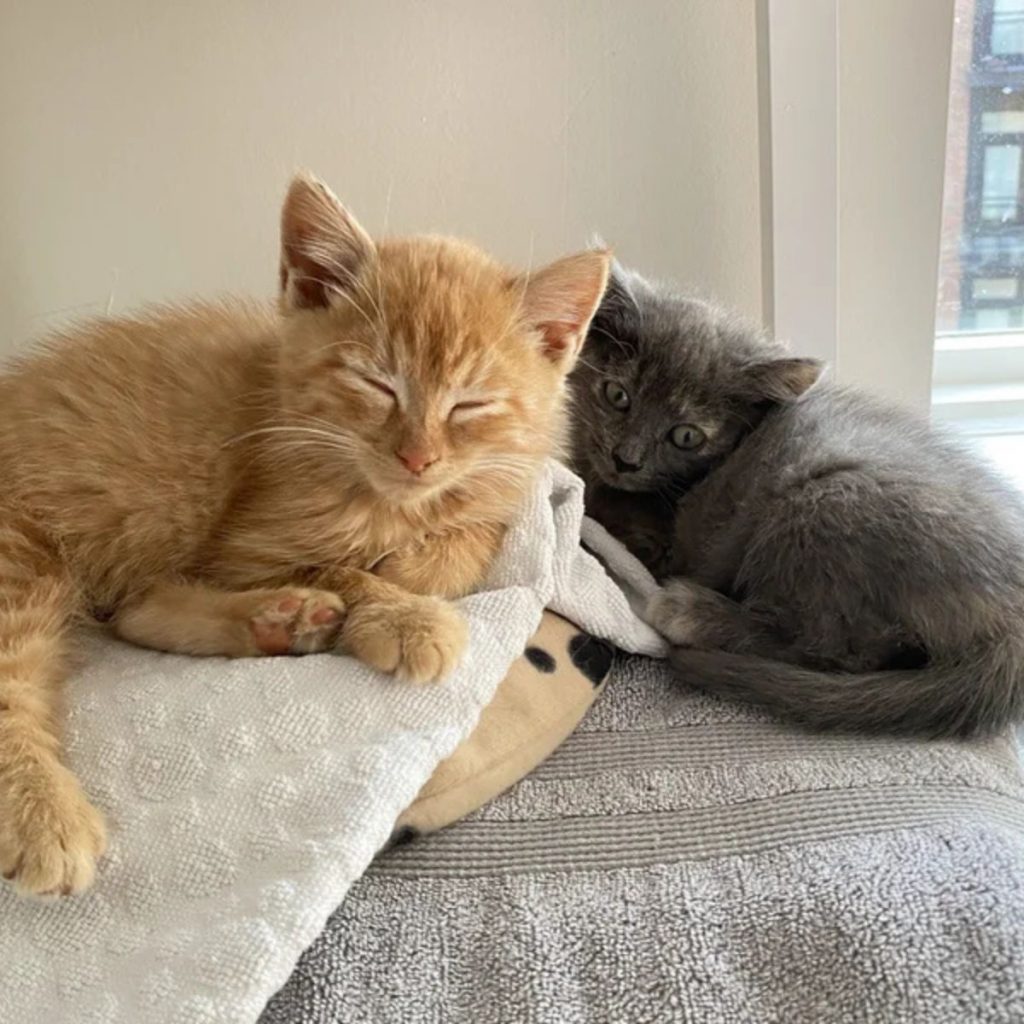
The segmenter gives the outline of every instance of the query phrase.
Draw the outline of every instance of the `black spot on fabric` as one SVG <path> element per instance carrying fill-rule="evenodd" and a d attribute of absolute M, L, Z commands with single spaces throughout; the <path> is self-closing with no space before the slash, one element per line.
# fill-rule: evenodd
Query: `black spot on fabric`
<path fill-rule="evenodd" d="M 406 825 L 396 829 L 392 834 L 387 845 L 387 849 L 407 845 L 414 841 L 420 834 L 419 830 L 411 826 Z"/>
<path fill-rule="evenodd" d="M 596 686 L 602 682 L 609 672 L 614 654 L 614 647 L 585 633 L 578 633 L 569 641 L 569 654 L 574 665 Z"/>
<path fill-rule="evenodd" d="M 553 673 L 556 668 L 556 662 L 553 656 L 549 653 L 541 648 L 534 646 L 528 646 L 525 650 L 525 656 L 536 669 L 545 673 Z"/>

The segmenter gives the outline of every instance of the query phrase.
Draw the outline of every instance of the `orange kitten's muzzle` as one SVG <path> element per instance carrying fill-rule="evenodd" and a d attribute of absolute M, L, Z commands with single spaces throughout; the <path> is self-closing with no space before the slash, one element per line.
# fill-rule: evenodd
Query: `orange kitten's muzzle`
<path fill-rule="evenodd" d="M 400 449 L 395 452 L 397 458 L 409 472 L 417 476 L 421 475 L 425 470 L 436 463 L 439 459 L 439 454 L 426 448 L 409 446 Z"/>

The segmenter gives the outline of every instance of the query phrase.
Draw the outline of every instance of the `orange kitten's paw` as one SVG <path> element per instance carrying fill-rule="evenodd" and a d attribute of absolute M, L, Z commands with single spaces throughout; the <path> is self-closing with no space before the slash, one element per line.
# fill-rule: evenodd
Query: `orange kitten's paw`
<path fill-rule="evenodd" d="M 253 640 L 259 652 L 268 655 L 303 654 L 322 652 L 332 649 L 344 617 L 345 606 L 340 597 L 327 591 L 292 588 L 284 588 L 271 593 L 249 620 Z"/>
<path fill-rule="evenodd" d="M 38 779 L 38 785 L 17 797 L 10 793 L 0 803 L 0 872 L 23 894 L 38 896 L 72 895 L 88 888 L 95 876 L 96 862 L 106 850 L 106 831 L 102 816 L 89 802 L 73 775 L 60 765 Z"/>
<path fill-rule="evenodd" d="M 341 642 L 343 649 L 372 667 L 412 682 L 429 682 L 438 680 L 450 674 L 459 662 L 468 642 L 468 630 L 464 619 L 452 605 L 438 599 L 414 597 L 396 604 L 372 603 L 360 606 L 350 612 L 342 631 Z"/>

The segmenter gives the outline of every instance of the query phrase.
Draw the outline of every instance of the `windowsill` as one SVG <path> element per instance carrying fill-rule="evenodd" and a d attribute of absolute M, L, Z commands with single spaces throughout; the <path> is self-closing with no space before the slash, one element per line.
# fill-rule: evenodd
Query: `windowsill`
<path fill-rule="evenodd" d="M 971 435 L 987 436 L 1024 434 L 1024 383 L 1016 384 L 968 385 L 948 385 L 934 388 L 932 394 L 932 414 L 935 420 L 957 428 Z"/>
<path fill-rule="evenodd" d="M 1011 349 L 1024 348 L 1024 332 L 1007 330 L 980 331 L 941 333 L 936 336 L 935 347 L 936 352 L 975 352 L 999 349 Z"/>
<path fill-rule="evenodd" d="M 1024 491 L 1024 428 L 1021 433 L 992 436 L 981 436 L 972 439 L 978 449 L 986 458 L 1002 475 L 1019 489 Z"/>
<path fill-rule="evenodd" d="M 958 431 L 972 435 L 1024 435 L 1024 332 L 1009 330 L 995 330 L 983 332 L 947 333 L 938 335 L 935 342 L 932 400 L 932 412 L 935 420 L 954 426 Z"/>

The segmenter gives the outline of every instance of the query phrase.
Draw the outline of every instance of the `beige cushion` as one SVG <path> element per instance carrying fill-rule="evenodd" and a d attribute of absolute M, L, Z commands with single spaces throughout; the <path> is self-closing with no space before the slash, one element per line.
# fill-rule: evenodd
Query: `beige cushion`
<path fill-rule="evenodd" d="M 448 759 L 439 765 L 414 802 L 400 817 L 393 840 L 399 842 L 446 826 L 479 807 L 523 777 L 561 744 L 588 710 L 603 685 L 611 663 L 613 648 L 595 639 L 552 612 L 545 612 L 536 634 L 497 689 L 494 700 L 485 708 L 475 730 Z"/>

